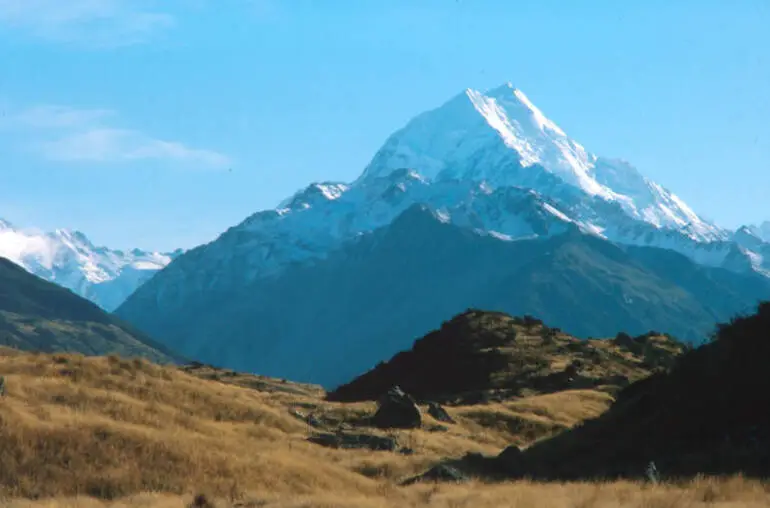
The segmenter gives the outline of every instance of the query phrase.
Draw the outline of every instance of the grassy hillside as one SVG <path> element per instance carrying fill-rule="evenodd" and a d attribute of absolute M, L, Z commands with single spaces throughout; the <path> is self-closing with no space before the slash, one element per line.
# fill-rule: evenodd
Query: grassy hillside
<path fill-rule="evenodd" d="M 746 480 L 703 480 L 653 488 L 629 482 L 603 485 L 515 483 L 501 486 L 479 484 L 398 486 L 399 482 L 446 456 L 460 457 L 467 452 L 494 453 L 513 441 L 525 444 L 563 430 L 603 412 L 613 400 L 609 394 L 588 390 L 576 390 L 497 403 L 446 408 L 457 422 L 441 432 L 427 415 L 422 429 L 387 432 L 361 426 L 362 417 L 375 411 L 372 403 L 341 404 L 325 402 L 318 388 L 197 366 L 185 369 L 111 357 L 32 354 L 0 350 L 0 370 L 5 376 L 6 394 L 0 398 L 0 495 L 4 507 L 184 507 L 197 494 L 204 493 L 220 507 L 405 507 L 428 506 L 455 507 L 593 507 L 706 506 L 703 501 L 741 502 L 729 506 L 761 506 L 770 500 L 762 486 Z M 395 437 L 414 454 L 325 448 L 307 441 L 308 436 L 322 430 L 349 432 L 354 430 Z M 318 429 L 299 418 L 300 414 L 314 415 Z"/>
<path fill-rule="evenodd" d="M 23 350 L 50 352 L 78 352 L 91 355 L 118 354 L 125 356 L 141 356 L 160 362 L 169 362 L 180 358 L 166 347 L 154 341 L 143 333 L 68 290 L 30 274 L 20 267 L 4 258 L 0 258 L 0 344 Z"/>

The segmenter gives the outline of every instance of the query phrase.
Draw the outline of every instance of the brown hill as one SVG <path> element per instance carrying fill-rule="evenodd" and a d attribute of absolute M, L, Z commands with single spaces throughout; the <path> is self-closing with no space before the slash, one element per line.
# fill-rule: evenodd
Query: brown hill
<path fill-rule="evenodd" d="M 19 266 L 4 258 L 0 258 L 0 346 L 8 346 L 22 350 L 46 352 L 74 352 L 91 355 L 119 354 L 128 357 L 137 356 L 164 363 L 182 360 L 181 356 L 176 354 L 127 323 L 104 311 L 96 305 L 72 292 L 29 273 Z"/>
<path fill-rule="evenodd" d="M 467 452 L 490 455 L 512 442 L 522 447 L 564 431 L 607 410 L 614 397 L 597 390 L 572 390 L 505 401 L 445 408 L 455 423 L 439 422 L 423 413 L 423 424 L 416 429 L 382 430 L 367 425 L 377 406 L 370 402 L 344 404 L 325 401 L 320 387 L 238 373 L 197 364 L 180 368 L 115 357 L 28 353 L 0 348 L 0 505 L 12 508 L 186 508 L 195 495 L 204 492 L 213 503 L 199 506 L 285 508 L 478 507 L 546 508 L 622 506 L 632 508 L 669 506 L 768 506 L 770 496 L 761 483 L 742 479 L 717 480 L 708 478 L 650 488 L 642 483 L 624 482 L 593 484 L 543 484 L 521 481 L 497 485 L 478 483 L 400 486 L 406 480 L 446 457 L 461 458 Z M 396 451 L 330 448 L 309 441 L 320 433 L 350 436 L 364 434 L 399 443 Z"/>
<path fill-rule="evenodd" d="M 485 460 L 473 455 L 455 463 L 458 467 L 506 477 L 528 477 L 551 480 L 644 477 L 651 461 L 663 478 L 742 474 L 766 479 L 770 474 L 770 379 L 767 368 L 770 357 L 770 302 L 761 304 L 754 315 L 735 318 L 729 323 L 720 326 L 715 340 L 683 355 L 669 371 L 657 373 L 624 389 L 607 412 L 551 439 L 539 442 L 519 453 L 512 449 L 497 457 Z"/>
<path fill-rule="evenodd" d="M 109 499 L 152 491 L 185 496 L 201 492 L 232 498 L 257 494 L 265 497 L 336 494 L 336 499 L 386 499 L 391 506 L 420 505 L 414 490 L 401 492 L 400 482 L 448 455 L 460 457 L 467 451 L 490 454 L 512 441 L 524 444 L 557 433 L 604 411 L 612 400 L 608 394 L 586 390 L 532 397 L 506 403 L 447 408 L 455 423 L 442 425 L 425 413 L 421 428 L 385 431 L 367 425 L 377 406 L 373 403 L 340 404 L 324 401 L 321 388 L 222 370 L 198 364 L 184 367 L 160 366 L 141 360 L 62 354 L 50 355 L 0 348 L 0 371 L 4 388 L 0 401 L 0 505 L 4 498 L 42 498 L 83 495 Z M 406 453 L 327 448 L 307 439 L 321 434 L 368 435 L 394 440 Z M 324 506 L 341 506 L 332 501 Z"/>
<path fill-rule="evenodd" d="M 433 400 L 448 404 L 463 404 L 558 392 L 570 389 L 599 389 L 611 392 L 672 365 L 675 358 L 686 349 L 684 345 L 664 335 L 653 333 L 634 338 L 621 334 L 613 340 L 580 340 L 530 317 L 515 318 L 503 313 L 469 310 L 444 323 L 441 328 L 416 341 L 411 350 L 400 353 L 361 376 L 329 393 L 327 398 L 332 401 L 351 401 L 376 400 L 394 384 L 420 400 Z"/>

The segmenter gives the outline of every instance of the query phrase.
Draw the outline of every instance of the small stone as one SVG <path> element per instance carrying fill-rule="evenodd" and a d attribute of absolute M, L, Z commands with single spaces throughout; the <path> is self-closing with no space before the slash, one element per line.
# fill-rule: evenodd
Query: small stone
<path fill-rule="evenodd" d="M 464 482 L 469 480 L 469 478 L 456 468 L 445 464 L 439 464 L 422 474 L 416 477 L 414 477 L 404 482 L 403 485 L 411 485 L 418 482 L 428 481 L 441 482 Z"/>
<path fill-rule="evenodd" d="M 313 435 L 308 438 L 309 441 L 319 445 L 332 448 L 353 449 L 367 449 L 375 451 L 396 451 L 398 448 L 398 443 L 396 439 L 391 437 L 385 437 L 367 434 L 349 434 L 338 432 L 336 434 L 324 433 Z"/>
<path fill-rule="evenodd" d="M 456 423 L 453 419 L 441 405 L 435 402 L 428 402 L 428 413 L 436 420 L 448 423 Z"/>

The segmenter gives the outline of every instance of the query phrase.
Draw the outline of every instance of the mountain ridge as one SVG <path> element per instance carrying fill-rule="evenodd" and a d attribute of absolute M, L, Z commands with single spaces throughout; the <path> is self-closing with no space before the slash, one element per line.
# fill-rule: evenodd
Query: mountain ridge
<path fill-rule="evenodd" d="M 181 248 L 171 253 L 150 252 L 139 249 L 124 251 L 95 246 L 83 232 L 60 228 L 48 233 L 29 232 L 15 227 L 9 222 L 0 219 L 0 256 L 9 260 L 38 276 L 72 290 L 109 311 L 116 309 L 133 291 L 183 252 Z"/>
<path fill-rule="evenodd" d="M 510 147 L 477 111 L 464 92 L 436 109 L 419 115 L 388 139 L 359 177 L 353 183 L 333 182 L 313 183 L 285 199 L 275 209 L 256 212 L 197 251 L 196 262 L 214 266 L 233 261 L 243 265 L 245 279 L 251 279 L 309 259 L 321 259 L 350 239 L 388 224 L 409 205 L 417 202 L 427 204 L 462 226 L 485 230 L 502 238 L 517 238 L 552 234 L 550 230 L 523 224 L 520 218 L 528 213 L 541 213 L 556 225 L 552 233 L 559 234 L 558 222 L 574 222 L 587 232 L 625 244 L 651 246 L 673 249 L 702 264 L 725 267 L 738 272 L 753 270 L 765 273 L 770 263 L 770 249 L 760 244 L 754 251 L 733 241 L 728 232 L 702 220 L 676 196 L 644 177 L 629 164 L 588 154 L 584 157 L 591 165 L 596 186 L 611 185 L 621 190 L 604 193 L 615 196 L 624 192 L 640 202 L 639 209 L 629 216 L 628 198 L 607 200 L 586 194 L 534 160 L 526 169 L 521 166 L 519 153 Z M 407 145 L 407 158 L 398 153 L 406 132 L 414 129 L 425 138 L 429 150 L 438 143 L 441 156 L 447 157 L 444 136 L 454 137 L 480 151 L 464 155 L 461 161 L 437 162 L 436 157 L 415 157 Z M 488 210 L 476 208 L 478 201 L 491 201 L 480 194 L 504 193 L 517 188 L 534 192 L 544 200 L 540 211 L 528 212 L 503 200 L 487 204 Z M 445 117 L 454 118 L 451 108 L 455 103 L 463 107 L 463 113 L 482 138 L 481 145 L 475 146 L 468 128 L 441 134 L 420 126 L 427 119 L 434 125 Z M 482 176 L 505 175 L 502 185 Z M 469 175 L 475 168 L 484 173 L 480 176 Z M 675 228 L 661 227 L 667 219 Z M 547 122 L 539 118 L 535 130 Z M 511 91 L 510 84 L 497 89 Z M 652 205 L 658 206 L 657 212 L 649 212 Z M 567 136 L 556 126 L 558 135 Z M 447 168 L 457 170 L 451 176 Z M 570 162 L 558 161 L 561 166 Z"/>
<path fill-rule="evenodd" d="M 447 317 L 470 307 L 536 316 L 580 338 L 612 336 L 621 331 L 639 335 L 653 329 L 666 331 L 684 340 L 705 341 L 717 320 L 747 309 L 770 292 L 770 281 L 756 273 L 736 274 L 727 270 L 697 265 L 683 255 L 659 249 L 624 247 L 587 234 L 572 226 L 559 236 L 508 241 L 452 224 L 425 205 L 414 204 L 389 225 L 362 236 L 321 260 L 312 260 L 238 287 L 199 279 L 212 285 L 188 292 L 183 306 L 176 295 L 139 290 L 116 313 L 189 356 L 229 368 L 331 386 L 344 382 L 408 346 L 415 337 L 424 335 Z M 678 285 L 666 268 L 672 256 L 678 261 L 677 270 L 690 278 Z M 701 304 L 702 295 L 725 295 L 725 299 L 715 297 Z"/>
<path fill-rule="evenodd" d="M 327 393 L 326 400 L 338 402 L 355 402 L 378 399 L 392 387 L 397 386 L 419 401 L 428 401 L 451 405 L 507 400 L 568 390 L 595 389 L 612 393 L 671 364 L 688 348 L 671 337 L 650 333 L 634 338 L 622 333 L 614 338 L 586 340 L 577 339 L 531 316 L 513 317 L 504 313 L 470 309 L 453 317 L 414 342 L 410 349 L 403 350 L 370 370 Z"/>
<path fill-rule="evenodd" d="M 400 341 L 427 332 L 445 315 L 473 306 L 517 313 L 528 311 L 577 335 L 611 335 L 620 331 L 643 332 L 642 322 L 690 340 L 704 340 L 714 323 L 765 298 L 770 277 L 770 251 L 764 243 L 739 243 L 735 235 L 702 219 L 671 192 L 640 174 L 631 164 L 594 155 L 571 139 L 520 92 L 508 84 L 487 93 L 465 92 L 420 115 L 390 136 L 356 181 L 313 183 L 282 201 L 276 209 L 256 212 L 212 241 L 183 254 L 136 291 L 115 312 L 175 346 L 186 332 L 185 353 L 224 362 L 237 369 L 267 368 L 270 374 L 320 383 L 311 366 L 288 354 L 288 346 L 325 353 L 309 342 L 317 329 L 347 345 L 363 367 L 404 347 Z M 382 286 L 376 275 L 378 265 L 392 280 L 380 290 L 395 300 L 394 290 L 417 306 L 436 298 L 436 291 L 474 291 L 472 300 L 444 295 L 446 307 L 414 312 L 394 302 L 359 310 L 375 322 L 388 315 L 412 316 L 410 325 L 388 331 L 394 338 L 368 336 L 369 353 L 355 336 L 372 333 L 361 321 L 342 329 L 345 318 L 333 305 L 357 307 L 359 299 L 376 298 L 365 285 L 351 281 L 349 272 L 358 270 L 371 287 Z M 690 280 L 668 272 L 657 260 L 667 249 L 688 260 L 677 259 Z M 563 236 L 571 239 L 555 257 L 530 258 L 546 241 Z M 257 354 L 284 359 L 284 373 L 243 356 Z M 580 303 L 581 316 L 568 317 L 562 309 L 587 300 L 598 308 L 590 310 Z M 415 286 L 406 291 L 405 274 L 435 289 L 430 295 Z M 270 313 L 293 314 L 307 323 L 277 321 Z M 740 296 L 732 302 L 707 296 L 721 292 Z M 224 315 L 228 320 L 227 339 L 217 338 Z M 438 252 L 438 243 L 446 240 L 453 253 Z M 297 288 L 304 287 L 318 299 L 311 303 Z M 589 258 L 590 251 L 612 266 L 601 266 Z M 399 239 L 385 256 L 386 238 Z M 437 235 L 413 241 L 403 236 L 408 235 Z M 516 292 L 499 283 L 497 276 L 508 280 Z M 427 258 L 415 250 L 428 248 L 434 257 Z M 482 264 L 495 263 L 501 267 L 497 273 Z M 517 263 L 528 258 L 527 270 Z M 696 326 L 682 326 L 687 318 Z M 441 263 L 455 268 L 447 273 Z"/>
<path fill-rule="evenodd" d="M 27 351 L 50 352 L 73 352 L 90 355 L 118 354 L 124 356 L 140 356 L 164 363 L 172 363 L 183 358 L 129 324 L 104 311 L 92 302 L 77 295 L 70 290 L 47 281 L 28 272 L 22 267 L 4 258 L 0 258 L 0 345 L 8 346 Z"/>

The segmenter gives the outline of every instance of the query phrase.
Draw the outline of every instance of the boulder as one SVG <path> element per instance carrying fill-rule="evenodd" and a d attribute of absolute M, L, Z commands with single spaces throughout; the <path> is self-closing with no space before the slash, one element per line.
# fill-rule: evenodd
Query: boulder
<path fill-rule="evenodd" d="M 456 468 L 446 464 L 439 464 L 422 474 L 404 481 L 402 485 L 406 486 L 421 482 L 456 482 L 456 483 L 469 481 L 470 478 Z"/>
<path fill-rule="evenodd" d="M 421 413 L 413 398 L 404 392 L 397 385 L 386 393 L 379 401 L 379 407 L 372 420 L 372 423 L 379 428 L 417 428 L 421 426 L 422 420 Z"/>
<path fill-rule="evenodd" d="M 367 449 L 377 451 L 396 451 L 398 448 L 398 443 L 395 438 L 372 435 L 369 434 L 321 433 L 309 437 L 308 441 L 327 447 L 333 448 L 352 449 Z"/>
<path fill-rule="evenodd" d="M 438 421 L 449 423 L 456 423 L 453 419 L 446 411 L 441 405 L 435 402 L 428 402 L 428 414 Z"/>

